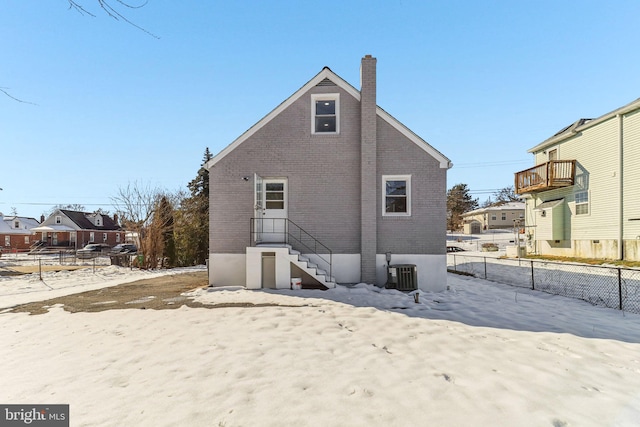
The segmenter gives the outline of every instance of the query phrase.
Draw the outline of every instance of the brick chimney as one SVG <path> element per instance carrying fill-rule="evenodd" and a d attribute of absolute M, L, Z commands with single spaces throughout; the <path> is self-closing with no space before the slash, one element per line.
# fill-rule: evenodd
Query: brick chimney
<path fill-rule="evenodd" d="M 376 64 L 377 60 L 370 55 L 366 55 L 361 61 L 361 88 L 360 95 L 361 123 L 361 246 L 360 250 L 361 258 L 361 282 L 376 284 L 377 223 L 377 176 L 376 159 L 377 155 L 376 104 Z"/>

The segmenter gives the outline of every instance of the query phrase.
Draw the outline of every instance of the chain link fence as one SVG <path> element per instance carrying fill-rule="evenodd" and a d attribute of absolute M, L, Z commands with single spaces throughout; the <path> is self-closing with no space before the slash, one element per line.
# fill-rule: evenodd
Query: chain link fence
<path fill-rule="evenodd" d="M 447 256 L 448 269 L 453 272 L 468 274 L 480 278 L 518 287 L 524 287 L 557 295 L 584 300 L 592 304 L 640 314 L 640 270 L 620 267 L 600 266 L 538 260 L 498 258 L 452 253 Z"/>

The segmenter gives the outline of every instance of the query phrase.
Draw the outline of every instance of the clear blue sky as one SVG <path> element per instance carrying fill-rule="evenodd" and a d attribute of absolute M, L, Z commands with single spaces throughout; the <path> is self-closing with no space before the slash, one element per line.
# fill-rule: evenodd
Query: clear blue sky
<path fill-rule="evenodd" d="M 0 94 L 0 212 L 37 217 L 57 204 L 83 204 L 89 211 L 100 207 L 113 211 L 111 199 L 130 182 L 173 190 L 183 189 L 196 174 L 207 146 L 215 155 L 326 66 L 358 88 L 360 57 L 370 53 L 378 59 L 378 104 L 452 160 L 454 166 L 448 173 L 448 187 L 464 182 L 482 202 L 496 190 L 513 184 L 513 174 L 534 164 L 527 150 L 580 117 L 597 117 L 640 97 L 638 30 L 640 1 L 429 1 L 419 0 L 237 1 L 151 0 L 141 9 L 126 9 L 111 1 L 129 20 L 159 37 L 153 37 L 127 23 L 110 18 L 97 5 L 97 0 L 77 0 L 97 17 L 84 16 L 69 8 L 66 0 L 4 0 L 0 2 L 0 85 L 13 96 L 38 105 L 20 103 Z"/>

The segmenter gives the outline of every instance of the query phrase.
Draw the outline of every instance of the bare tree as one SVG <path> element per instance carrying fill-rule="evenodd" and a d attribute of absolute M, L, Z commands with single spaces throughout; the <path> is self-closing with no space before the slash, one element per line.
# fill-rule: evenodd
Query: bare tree
<path fill-rule="evenodd" d="M 167 221 L 164 217 L 163 205 L 174 206 L 179 205 L 180 194 L 170 194 L 165 190 L 136 182 L 120 188 L 117 195 L 111 199 L 116 212 L 119 216 L 121 225 L 128 231 L 133 232 L 133 240 L 138 246 L 144 257 L 144 261 L 140 267 L 149 268 L 155 268 L 159 266 L 164 266 L 163 262 L 165 249 L 165 243 L 168 233 L 173 233 L 173 220 Z"/>
<path fill-rule="evenodd" d="M 9 88 L 0 87 L 0 92 L 1 92 L 8 97 L 18 102 L 33 105 L 37 105 L 37 104 L 18 98 L 10 94 L 7 89 Z"/>
<path fill-rule="evenodd" d="M 119 6 L 130 9 L 138 9 L 143 7 L 147 4 L 147 0 L 138 5 L 134 5 L 123 0 L 107 1 L 109 0 L 97 0 L 98 3 L 101 9 L 106 12 L 108 16 L 112 17 L 116 20 L 125 22 L 155 38 L 159 39 L 159 37 L 142 27 L 136 24 L 130 20 L 111 4 L 116 2 Z M 73 9 L 83 15 L 87 15 L 95 18 L 97 16 L 89 11 L 81 4 L 79 0 L 68 0 L 70 9 Z"/>
<path fill-rule="evenodd" d="M 143 7 L 147 4 L 146 0 L 140 4 L 136 5 L 130 3 L 123 0 L 95 0 L 103 11 L 105 11 L 107 15 L 116 20 L 124 22 L 132 26 L 157 39 L 160 38 L 146 29 L 136 24 L 130 20 L 112 4 L 116 4 L 123 8 L 132 9 L 138 9 Z M 80 0 L 68 0 L 69 8 L 77 11 L 82 15 L 90 16 L 96 18 L 95 14 L 91 12 L 82 4 Z M 37 105 L 37 104 L 19 98 L 11 94 L 6 87 L 0 87 L 0 92 L 15 101 L 26 104 Z"/>

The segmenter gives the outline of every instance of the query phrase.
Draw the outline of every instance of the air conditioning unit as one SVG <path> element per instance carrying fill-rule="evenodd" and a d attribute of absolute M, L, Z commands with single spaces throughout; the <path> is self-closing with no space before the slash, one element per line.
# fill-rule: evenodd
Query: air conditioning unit
<path fill-rule="evenodd" d="M 387 281 L 386 288 L 395 289 L 402 291 L 412 291 L 418 289 L 417 278 L 417 267 L 413 264 L 398 264 L 394 265 L 389 265 L 387 269 Z"/>

